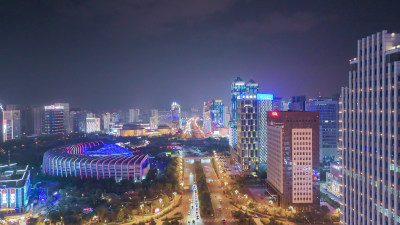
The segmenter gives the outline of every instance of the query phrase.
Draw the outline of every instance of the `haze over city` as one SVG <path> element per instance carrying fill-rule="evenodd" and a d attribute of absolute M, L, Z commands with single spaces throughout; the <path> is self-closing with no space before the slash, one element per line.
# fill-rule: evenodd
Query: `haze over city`
<path fill-rule="evenodd" d="M 2 34 L 0 38 L 1 55 L 0 66 L 0 101 L 4 103 L 33 104 L 47 104 L 51 102 L 70 102 L 79 107 L 83 106 L 95 109 L 110 109 L 124 107 L 169 107 L 166 102 L 177 101 L 188 107 L 195 106 L 210 98 L 229 99 L 229 81 L 236 76 L 257 80 L 263 90 L 285 98 L 297 93 L 312 96 L 318 95 L 327 96 L 338 93 L 339 88 L 346 84 L 348 71 L 347 60 L 357 54 L 353 47 L 359 38 L 382 29 L 399 30 L 397 19 L 398 5 L 395 1 L 366 1 L 361 4 L 347 1 L 303 1 L 299 2 L 277 1 L 247 1 L 213 0 L 188 2 L 182 1 L 43 1 L 1 1 L 0 8 Z"/>

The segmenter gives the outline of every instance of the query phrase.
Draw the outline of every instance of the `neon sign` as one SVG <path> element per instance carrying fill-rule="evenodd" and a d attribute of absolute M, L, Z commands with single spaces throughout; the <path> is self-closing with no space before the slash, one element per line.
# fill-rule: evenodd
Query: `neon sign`
<path fill-rule="evenodd" d="M 257 100 L 273 100 L 273 94 L 257 94 Z"/>

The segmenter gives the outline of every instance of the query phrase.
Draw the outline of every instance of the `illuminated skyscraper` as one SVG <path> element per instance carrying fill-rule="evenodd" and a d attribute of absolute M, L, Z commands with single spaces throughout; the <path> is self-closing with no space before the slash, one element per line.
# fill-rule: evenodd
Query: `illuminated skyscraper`
<path fill-rule="evenodd" d="M 53 105 L 58 106 L 62 106 L 63 110 L 64 110 L 63 112 L 64 116 L 63 120 L 64 132 L 66 134 L 68 134 L 72 132 L 72 128 L 70 126 L 70 110 L 69 103 L 56 103 Z"/>
<path fill-rule="evenodd" d="M 180 129 L 181 127 L 181 108 L 179 104 L 175 102 L 174 101 L 171 105 L 172 125 L 173 128 Z"/>
<path fill-rule="evenodd" d="M 20 120 L 21 116 L 20 114 L 20 110 L 7 110 L 3 111 L 3 141 L 11 140 L 13 139 L 20 138 L 21 134 L 21 127 Z"/>
<path fill-rule="evenodd" d="M 252 80 L 247 84 L 239 77 L 238 77 L 232 82 L 231 89 L 231 102 L 232 106 L 231 111 L 232 109 L 231 116 L 230 114 L 231 119 L 229 123 L 229 142 L 232 147 L 236 146 L 237 142 L 237 100 L 239 95 L 246 93 L 250 93 L 257 94 L 259 88 L 257 83 L 256 83 Z"/>
<path fill-rule="evenodd" d="M 33 134 L 33 118 L 32 107 L 28 106 L 20 105 L 6 105 L 6 110 L 19 110 L 20 112 L 20 121 L 19 130 L 20 136 L 31 135 Z"/>
<path fill-rule="evenodd" d="M 215 128 L 219 128 L 223 127 L 223 105 L 222 100 L 212 100 L 210 103 L 211 116 L 212 126 L 213 130 Z"/>
<path fill-rule="evenodd" d="M 64 106 L 60 105 L 52 105 L 48 106 L 44 106 L 44 114 L 45 118 L 44 119 L 44 134 L 65 134 L 64 125 Z"/>
<path fill-rule="evenodd" d="M 262 163 L 265 171 L 267 156 L 267 112 L 272 110 L 272 104 L 273 96 L 269 94 L 250 94 L 246 93 L 238 96 L 237 103 L 237 144 L 232 148 L 231 152 L 233 158 L 243 171 L 260 169 L 260 163 Z"/>
<path fill-rule="evenodd" d="M 399 192 L 400 178 L 399 120 L 400 56 L 400 33 L 389 33 L 382 31 L 357 41 L 356 57 L 350 60 L 349 82 L 348 87 L 342 88 L 339 113 L 339 147 L 342 171 L 341 223 L 349 225 L 368 224 L 400 224 L 400 196 Z"/>

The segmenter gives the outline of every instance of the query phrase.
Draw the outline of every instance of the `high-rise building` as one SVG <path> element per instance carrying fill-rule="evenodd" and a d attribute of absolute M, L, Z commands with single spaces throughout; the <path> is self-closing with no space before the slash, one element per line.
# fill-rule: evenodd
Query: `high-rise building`
<path fill-rule="evenodd" d="M 3 117 L 4 119 L 4 113 L 3 113 L 4 111 L 2 106 L 0 103 L 0 141 L 1 141 L 5 140 L 3 139 L 4 127 L 4 122 Z"/>
<path fill-rule="evenodd" d="M 4 111 L 3 112 L 3 141 L 11 140 L 13 139 L 20 138 L 21 136 L 21 126 L 20 121 L 21 119 L 20 110 L 6 110 Z"/>
<path fill-rule="evenodd" d="M 171 105 L 172 125 L 173 128 L 180 129 L 181 127 L 181 108 L 179 104 L 175 102 L 174 101 Z"/>
<path fill-rule="evenodd" d="M 274 111 L 285 111 L 284 104 L 284 102 L 282 98 L 280 97 L 274 97 L 274 100 L 272 102 L 272 107 Z"/>
<path fill-rule="evenodd" d="M 140 109 L 129 109 L 129 123 L 133 123 L 141 121 L 140 120 Z"/>
<path fill-rule="evenodd" d="M 230 117 L 231 113 L 229 107 L 227 106 L 223 106 L 223 127 L 228 127 L 230 119 Z"/>
<path fill-rule="evenodd" d="M 203 109 L 203 128 L 207 134 L 212 132 L 212 124 L 211 111 L 209 102 L 204 102 Z"/>
<path fill-rule="evenodd" d="M 158 126 L 162 125 L 166 125 L 170 126 L 172 121 L 171 111 L 158 111 Z"/>
<path fill-rule="evenodd" d="M 272 188 L 278 195 L 278 205 L 285 209 L 293 208 L 297 210 L 311 210 L 320 206 L 319 164 L 319 112 L 270 111 L 268 115 L 268 161 L 267 165 L 268 169 L 268 175 L 267 180 L 268 188 Z"/>
<path fill-rule="evenodd" d="M 32 106 L 32 111 L 33 129 L 33 134 L 36 135 L 41 135 L 43 132 L 44 134 L 44 108 L 41 106 Z"/>
<path fill-rule="evenodd" d="M 110 113 L 106 113 L 101 115 L 101 130 L 105 133 L 109 133 L 110 131 L 111 115 Z"/>
<path fill-rule="evenodd" d="M 328 98 L 319 98 L 307 100 L 305 107 L 305 111 L 318 111 L 320 114 L 320 158 L 320 162 L 327 161 L 332 162 L 336 161 L 338 152 L 338 102 Z M 330 166 L 330 163 L 327 165 Z"/>
<path fill-rule="evenodd" d="M 95 118 L 94 115 L 90 115 L 90 113 L 87 118 L 86 116 L 86 133 L 90 133 L 99 132 L 101 131 L 100 126 L 100 118 Z"/>
<path fill-rule="evenodd" d="M 72 122 L 72 132 L 77 133 L 85 133 L 87 129 L 87 123 L 86 119 L 87 115 L 86 112 L 80 110 L 72 111 L 71 109 L 70 114 L 70 118 Z"/>
<path fill-rule="evenodd" d="M 70 126 L 70 110 L 69 103 L 56 103 L 53 105 L 58 106 L 62 106 L 64 111 L 63 113 L 64 115 L 63 121 L 64 129 L 64 133 L 67 134 L 71 133 L 72 132 L 72 128 Z"/>
<path fill-rule="evenodd" d="M 231 105 L 232 103 L 231 112 L 231 116 L 230 114 L 231 119 L 229 123 L 229 143 L 231 147 L 232 147 L 236 146 L 237 142 L 237 103 L 238 97 L 242 94 L 249 93 L 256 94 L 258 93 L 259 85 L 252 80 L 248 83 L 244 82 L 240 77 L 238 77 L 232 82 L 231 89 Z"/>
<path fill-rule="evenodd" d="M 350 60 L 349 82 L 348 87 L 342 88 L 339 106 L 339 152 L 342 169 L 341 173 L 343 186 L 341 196 L 341 223 L 349 225 L 358 224 L 400 224 L 400 206 L 399 195 L 400 175 L 399 122 L 400 52 L 400 33 L 389 33 L 385 30 L 358 40 L 356 57 Z"/>
<path fill-rule="evenodd" d="M 215 128 L 222 128 L 223 126 L 223 105 L 222 100 L 212 100 L 210 103 L 211 116 L 212 126 L 213 130 Z"/>
<path fill-rule="evenodd" d="M 233 147 L 231 151 L 233 159 L 240 165 L 241 169 L 245 171 L 261 169 L 259 164 L 262 163 L 265 171 L 267 152 L 267 119 L 267 112 L 272 110 L 272 105 L 273 95 L 269 94 L 242 94 L 237 97 L 237 144 Z"/>
<path fill-rule="evenodd" d="M 158 126 L 158 111 L 157 109 L 153 109 L 151 110 L 150 125 L 152 129 L 156 129 Z"/>
<path fill-rule="evenodd" d="M 239 77 L 238 76 L 234 82 L 232 82 L 231 89 L 231 100 L 232 106 L 231 121 L 232 123 L 236 123 L 237 117 L 237 97 L 242 94 L 246 93 L 246 82 L 245 82 Z"/>
<path fill-rule="evenodd" d="M 294 111 L 304 111 L 305 109 L 306 96 L 293 96 L 290 101 L 289 108 L 289 110 Z"/>
<path fill-rule="evenodd" d="M 64 106 L 60 105 L 51 105 L 49 106 L 44 106 L 44 134 L 65 134 L 64 126 L 65 122 L 64 117 L 64 113 L 65 111 Z"/>
<path fill-rule="evenodd" d="M 18 105 L 6 105 L 6 110 L 19 110 L 20 112 L 20 132 L 21 136 L 30 135 L 34 134 L 33 131 L 33 116 L 32 109 L 30 106 Z"/>

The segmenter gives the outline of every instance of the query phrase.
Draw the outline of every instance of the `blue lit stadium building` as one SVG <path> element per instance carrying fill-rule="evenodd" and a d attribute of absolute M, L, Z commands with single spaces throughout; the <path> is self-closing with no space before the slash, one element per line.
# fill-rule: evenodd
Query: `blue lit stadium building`
<path fill-rule="evenodd" d="M 98 179 L 114 179 L 118 182 L 124 179 L 139 182 L 145 178 L 150 168 L 150 165 L 148 155 L 138 154 L 133 154 L 127 149 L 114 144 L 105 144 L 101 142 L 96 142 L 84 143 L 52 149 L 48 151 L 44 154 L 42 172 L 49 175 L 70 177 L 79 177 L 82 179 L 91 178 Z"/>
<path fill-rule="evenodd" d="M 0 213 L 23 212 L 28 204 L 31 186 L 30 179 L 30 172 L 27 165 L 24 169 L 19 169 L 15 163 L 8 165 L 0 165 Z"/>

